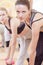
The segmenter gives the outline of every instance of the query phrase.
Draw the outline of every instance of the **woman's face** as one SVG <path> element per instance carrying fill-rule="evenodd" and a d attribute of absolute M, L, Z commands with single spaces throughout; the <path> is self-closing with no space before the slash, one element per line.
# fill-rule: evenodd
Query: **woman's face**
<path fill-rule="evenodd" d="M 0 22 L 5 23 L 7 21 L 8 17 L 7 13 L 5 12 L 7 11 L 1 10 L 0 11 Z"/>
<path fill-rule="evenodd" d="M 14 7 L 16 7 L 17 17 L 18 18 L 19 18 L 21 22 L 26 21 L 30 19 L 30 11 L 26 5 L 19 4 Z"/>

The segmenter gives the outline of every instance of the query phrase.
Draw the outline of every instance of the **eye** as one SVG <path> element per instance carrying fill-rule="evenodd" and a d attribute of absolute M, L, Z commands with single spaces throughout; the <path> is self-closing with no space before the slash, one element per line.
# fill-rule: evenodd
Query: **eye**
<path fill-rule="evenodd" d="M 20 11 L 17 11 L 17 13 L 20 13 Z"/>
<path fill-rule="evenodd" d="M 0 16 L 5 16 L 5 14 L 1 14 Z"/>
<path fill-rule="evenodd" d="M 3 17 L 5 14 L 2 14 Z"/>
<path fill-rule="evenodd" d="M 24 13 L 27 11 L 22 11 Z"/>

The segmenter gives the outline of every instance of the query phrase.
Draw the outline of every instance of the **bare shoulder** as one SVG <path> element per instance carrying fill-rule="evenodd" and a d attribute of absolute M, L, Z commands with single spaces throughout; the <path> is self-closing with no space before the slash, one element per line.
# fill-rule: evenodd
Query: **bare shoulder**
<path fill-rule="evenodd" d="M 43 27 L 43 14 L 38 12 L 35 16 L 33 21 L 35 22 L 32 24 L 35 28 L 35 25 L 38 29 L 39 26 L 39 29 L 42 25 Z"/>
<path fill-rule="evenodd" d="M 35 15 L 34 20 L 40 19 L 40 20 L 43 19 L 43 14 L 39 12 Z M 41 18 L 41 19 L 40 18 Z"/>

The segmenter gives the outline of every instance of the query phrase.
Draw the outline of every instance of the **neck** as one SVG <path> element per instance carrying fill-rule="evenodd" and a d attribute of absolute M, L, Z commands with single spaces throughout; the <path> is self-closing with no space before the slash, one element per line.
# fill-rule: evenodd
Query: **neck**
<path fill-rule="evenodd" d="M 26 21 L 26 24 L 30 25 L 30 21 Z"/>
<path fill-rule="evenodd" d="M 8 20 L 6 20 L 4 24 L 7 25 L 8 25 Z"/>
<path fill-rule="evenodd" d="M 27 24 L 30 24 L 30 16 L 26 21 Z"/>
<path fill-rule="evenodd" d="M 30 24 L 31 12 L 30 10 L 30 14 L 26 21 L 27 24 Z"/>

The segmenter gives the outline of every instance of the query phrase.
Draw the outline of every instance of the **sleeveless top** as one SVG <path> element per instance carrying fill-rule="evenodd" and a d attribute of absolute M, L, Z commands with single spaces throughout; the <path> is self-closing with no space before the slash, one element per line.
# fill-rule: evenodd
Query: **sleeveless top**
<path fill-rule="evenodd" d="M 17 29 L 17 34 L 19 34 L 23 31 L 25 27 L 25 23 L 21 22 Z M 34 17 L 36 13 L 33 13 L 32 11 L 32 17 L 31 15 L 30 21 L 32 22 Z M 11 30 L 12 29 L 9 29 L 5 24 L 6 29 L 11 33 L 12 33 Z M 30 27 L 26 22 L 26 24 L 31 30 L 31 25 Z M 9 21 L 9 27 L 10 25 L 10 17 L 9 19 L 8 23 Z"/>
<path fill-rule="evenodd" d="M 6 29 L 8 30 L 11 35 L 11 32 L 12 34 L 11 29 L 9 29 L 5 24 Z M 11 18 L 9 17 L 8 23 L 9 21 L 9 25 L 10 27 L 10 22 Z M 1 21 L 0 24 L 2 24 Z"/>
<path fill-rule="evenodd" d="M 34 18 L 37 13 L 38 13 L 42 15 L 43 15 L 43 13 L 39 12 L 35 10 L 32 11 L 31 19 L 29 20 L 31 20 L 31 24 L 42 19 L 43 19 L 43 17 L 40 17 L 40 18 L 33 21 Z"/>
<path fill-rule="evenodd" d="M 39 12 L 35 10 L 33 10 L 32 13 L 32 15 L 30 20 L 31 26 L 32 24 L 33 23 L 43 19 L 43 17 L 40 17 L 40 18 L 33 21 L 34 18 L 37 13 L 41 14 L 42 16 L 43 14 L 43 13 Z M 40 33 L 42 29 L 43 31 L 43 25 L 40 29 Z"/>
<path fill-rule="evenodd" d="M 33 10 L 31 13 L 30 24 L 29 26 L 27 23 L 20 22 L 22 23 L 18 26 L 17 31 L 18 35 L 19 34 L 24 30 L 25 26 L 25 23 L 31 30 L 31 26 L 33 22 L 34 17 L 37 12 L 33 12 Z"/>
<path fill-rule="evenodd" d="M 28 26 L 31 30 L 32 28 L 31 29 L 32 23 L 36 22 L 42 19 L 43 19 L 43 17 L 38 19 L 34 21 L 33 20 L 36 14 L 39 13 L 43 15 L 42 13 L 35 11 L 37 10 L 32 10 L 31 15 L 30 21 L 30 25 L 29 26 L 26 22 L 27 27 Z M 21 22 L 17 29 L 17 34 L 19 34 L 23 31 L 25 27 L 25 23 Z M 7 26 L 5 26 L 10 33 L 12 33 L 10 28 L 9 30 Z M 10 18 L 9 20 L 9 27 L 10 25 Z M 43 28 L 43 27 L 42 26 L 42 28 Z"/>
<path fill-rule="evenodd" d="M 12 34 L 11 29 L 9 29 L 5 24 L 6 29 L 8 30 L 11 35 L 11 32 Z M 11 18 L 9 18 L 8 23 L 9 21 L 9 25 L 10 27 L 10 22 Z"/>

